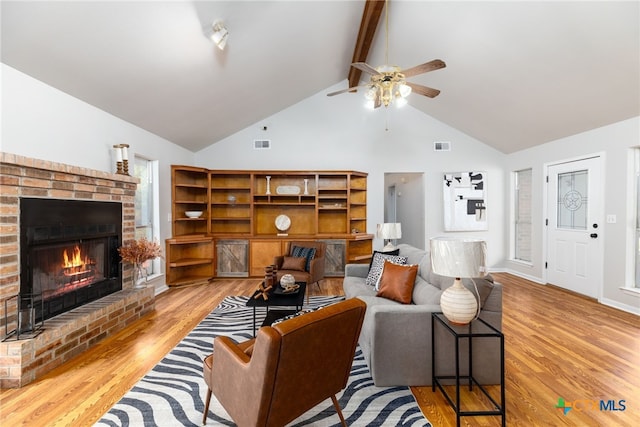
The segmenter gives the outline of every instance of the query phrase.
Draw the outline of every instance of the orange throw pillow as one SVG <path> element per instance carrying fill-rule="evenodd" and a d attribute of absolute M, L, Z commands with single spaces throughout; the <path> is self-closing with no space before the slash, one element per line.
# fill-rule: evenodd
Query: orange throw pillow
<path fill-rule="evenodd" d="M 412 300 L 412 296 L 414 285 L 418 270 L 418 265 L 400 265 L 385 260 L 383 270 L 380 279 L 379 290 L 376 296 L 387 298 L 405 304 L 410 304 Z"/>
<path fill-rule="evenodd" d="M 288 270 L 305 271 L 306 261 L 306 257 L 284 257 L 283 263 L 281 269 L 282 270 Z"/>

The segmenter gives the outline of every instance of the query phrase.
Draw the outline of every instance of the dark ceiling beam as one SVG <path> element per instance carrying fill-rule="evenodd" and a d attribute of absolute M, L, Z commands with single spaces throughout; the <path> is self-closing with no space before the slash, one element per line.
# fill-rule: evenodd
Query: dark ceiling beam
<path fill-rule="evenodd" d="M 359 31 L 355 46 L 352 63 L 359 62 L 366 62 L 371 45 L 385 4 L 384 0 L 366 0 L 365 6 Z M 361 77 L 362 71 L 350 66 L 348 76 L 348 87 L 353 87 L 358 85 Z"/>

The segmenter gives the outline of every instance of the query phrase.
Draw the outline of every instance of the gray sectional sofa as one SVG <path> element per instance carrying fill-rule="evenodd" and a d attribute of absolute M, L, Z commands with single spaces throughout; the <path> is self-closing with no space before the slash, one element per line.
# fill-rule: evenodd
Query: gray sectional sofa
<path fill-rule="evenodd" d="M 431 330 L 432 312 L 441 312 L 439 302 L 442 291 L 452 284 L 454 279 L 436 275 L 432 272 L 429 252 L 404 244 L 399 244 L 399 255 L 408 257 L 407 264 L 419 264 L 413 291 L 411 305 L 376 296 L 375 288 L 365 283 L 369 268 L 369 264 L 348 264 L 345 270 L 344 291 L 347 298 L 358 298 L 365 302 L 367 307 L 359 343 L 376 386 L 423 385 L 432 385 Z M 496 384 L 500 382 L 499 343 L 496 339 L 478 338 L 473 341 L 473 375 L 482 384 Z M 481 298 L 481 318 L 500 330 L 502 321 L 502 286 L 489 275 L 484 278 L 475 279 Z M 454 338 L 441 327 L 436 327 L 437 365 L 438 375 L 451 375 L 455 374 Z M 467 374 L 468 359 L 466 339 L 461 346 L 461 375 Z M 470 280 L 464 279 L 465 286 L 474 289 Z"/>

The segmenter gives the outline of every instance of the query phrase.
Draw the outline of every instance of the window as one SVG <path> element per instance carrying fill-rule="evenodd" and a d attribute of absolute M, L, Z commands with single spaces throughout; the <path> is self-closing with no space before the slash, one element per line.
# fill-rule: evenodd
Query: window
<path fill-rule="evenodd" d="M 514 259 L 527 262 L 531 262 L 531 233 L 532 221 L 531 223 L 532 183 L 532 168 L 514 172 L 514 240 L 513 244 L 514 250 Z"/>
<path fill-rule="evenodd" d="M 157 161 L 154 161 L 135 156 L 134 165 L 134 176 L 140 179 L 135 196 L 135 238 L 138 239 L 145 237 L 150 241 L 159 240 L 159 222 L 158 213 L 159 209 L 158 200 L 158 172 Z M 160 261 L 157 259 L 152 262 L 145 265 L 147 275 L 160 273 Z"/>

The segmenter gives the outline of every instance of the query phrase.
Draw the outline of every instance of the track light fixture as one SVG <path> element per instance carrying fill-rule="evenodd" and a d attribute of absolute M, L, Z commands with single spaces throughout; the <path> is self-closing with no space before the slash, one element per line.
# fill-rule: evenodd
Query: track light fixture
<path fill-rule="evenodd" d="M 229 33 L 222 20 L 216 20 L 211 26 L 205 28 L 205 35 L 212 40 L 215 44 L 220 50 L 224 50 L 226 45 Z"/>

